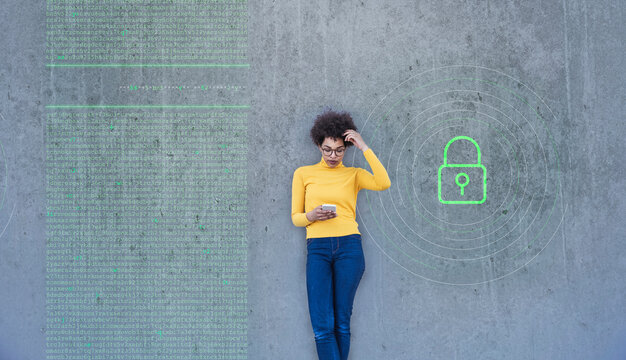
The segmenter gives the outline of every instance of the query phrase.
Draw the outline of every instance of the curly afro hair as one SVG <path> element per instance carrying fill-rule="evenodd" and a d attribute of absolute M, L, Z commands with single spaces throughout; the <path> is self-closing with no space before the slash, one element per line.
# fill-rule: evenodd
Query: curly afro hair
<path fill-rule="evenodd" d="M 313 141 L 317 146 L 321 146 L 326 137 L 332 138 L 335 140 L 339 139 L 344 140 L 344 146 L 347 148 L 354 145 L 351 141 L 345 141 L 345 137 L 342 135 L 346 130 L 351 129 L 357 131 L 357 128 L 348 112 L 339 113 L 329 110 L 322 114 L 318 115 L 310 132 L 310 135 Z"/>

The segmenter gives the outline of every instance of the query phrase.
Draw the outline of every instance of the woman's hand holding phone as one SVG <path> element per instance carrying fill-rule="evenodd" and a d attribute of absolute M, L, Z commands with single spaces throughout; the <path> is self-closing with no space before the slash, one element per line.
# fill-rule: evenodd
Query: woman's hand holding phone
<path fill-rule="evenodd" d="M 323 210 L 321 205 L 318 206 L 306 214 L 307 219 L 310 221 L 323 220 L 327 220 L 333 218 L 337 216 L 337 213 L 333 211 L 329 210 Z"/>

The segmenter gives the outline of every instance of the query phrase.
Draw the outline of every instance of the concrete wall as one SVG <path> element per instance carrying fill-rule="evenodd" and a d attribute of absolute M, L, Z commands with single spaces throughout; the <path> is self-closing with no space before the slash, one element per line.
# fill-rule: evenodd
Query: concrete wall
<path fill-rule="evenodd" d="M 420 1 L 340 1 L 250 1 L 250 65 L 248 84 L 251 93 L 249 192 L 249 359 L 316 359 L 316 350 L 307 307 L 305 272 L 306 253 L 304 229 L 291 224 L 291 176 L 297 167 L 318 162 L 321 156 L 307 136 L 314 117 L 326 108 L 351 112 L 364 138 L 390 172 L 392 187 L 383 194 L 364 190 L 359 194 L 357 219 L 363 236 L 366 270 L 355 298 L 350 359 L 626 359 L 625 207 L 624 124 L 624 6 L 619 1 L 503 2 Z M 57 94 L 45 94 L 51 71 L 44 67 L 44 2 L 10 2 L 2 6 L 3 55 L 0 59 L 0 105 L 1 183 L 6 184 L 0 219 L 0 359 L 43 359 L 45 342 L 44 151 L 44 106 Z M 429 228 L 430 223 L 408 206 L 398 206 L 398 214 L 388 215 L 395 187 L 412 185 L 433 216 L 451 222 L 467 223 L 482 221 L 481 212 L 504 210 L 494 203 L 476 212 L 427 202 L 435 181 L 423 174 L 410 174 L 408 163 L 393 164 L 404 153 L 392 151 L 396 142 L 421 123 L 419 103 L 393 109 L 396 117 L 380 120 L 393 103 L 416 86 L 448 78 L 478 78 L 503 84 L 499 91 L 485 82 L 459 81 L 423 91 L 417 101 L 443 91 L 462 88 L 487 93 L 483 105 L 462 109 L 484 114 L 489 106 L 513 118 L 501 128 L 519 142 L 498 156 L 499 145 L 488 128 L 460 122 L 455 128 L 473 132 L 482 141 L 489 174 L 514 169 L 526 184 L 512 204 L 524 209 L 511 218 L 523 224 L 518 227 L 505 223 L 512 235 L 479 233 L 492 247 L 473 253 L 475 257 L 497 254 L 495 264 L 453 261 L 455 252 L 434 252 L 452 241 L 450 236 Z M 448 130 L 414 145 L 427 144 L 415 161 L 432 167 L 439 163 L 442 145 L 455 132 Z M 497 250 L 514 236 L 534 247 L 514 261 Z M 503 88 L 516 90 L 540 115 L 525 122 L 513 109 L 526 109 L 521 100 Z M 369 169 L 359 151 L 352 147 L 343 163 Z M 506 199 L 507 186 L 500 187 L 495 179 L 488 199 Z M 519 168 L 510 165 L 505 155 L 526 155 Z M 413 225 L 420 237 L 396 226 L 403 220 Z M 476 93 L 465 99 L 458 93 L 449 99 L 478 103 Z M 544 167 L 538 166 L 541 143 L 547 147 Z M 539 132 L 526 141 L 519 135 L 533 128 Z M 438 272 L 419 265 L 419 261 L 437 263 Z M 441 245 L 423 253 L 428 239 Z M 497 96 L 515 105 L 498 108 Z M 544 198 L 550 207 L 538 204 L 536 196 Z M 431 110 L 434 117 L 447 109 Z M 406 247 L 394 252 L 393 243 Z"/>

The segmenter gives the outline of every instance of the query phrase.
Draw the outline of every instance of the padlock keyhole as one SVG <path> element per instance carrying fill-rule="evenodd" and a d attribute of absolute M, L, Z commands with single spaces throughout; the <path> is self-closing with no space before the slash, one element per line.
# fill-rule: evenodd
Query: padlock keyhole
<path fill-rule="evenodd" d="M 455 182 L 460 188 L 461 192 L 461 196 L 464 196 L 464 187 L 468 185 L 469 183 L 469 177 L 466 173 L 460 172 L 462 173 L 457 174 L 455 178 Z M 465 182 L 461 184 L 459 181 L 459 179 L 462 175 L 465 179 Z"/>

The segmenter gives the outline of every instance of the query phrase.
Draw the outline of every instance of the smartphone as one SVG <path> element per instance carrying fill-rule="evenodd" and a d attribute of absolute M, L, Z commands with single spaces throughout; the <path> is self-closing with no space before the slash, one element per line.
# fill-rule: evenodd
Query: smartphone
<path fill-rule="evenodd" d="M 323 204 L 322 206 L 322 210 L 328 211 L 329 210 L 336 212 L 336 205 L 330 204 Z"/>

